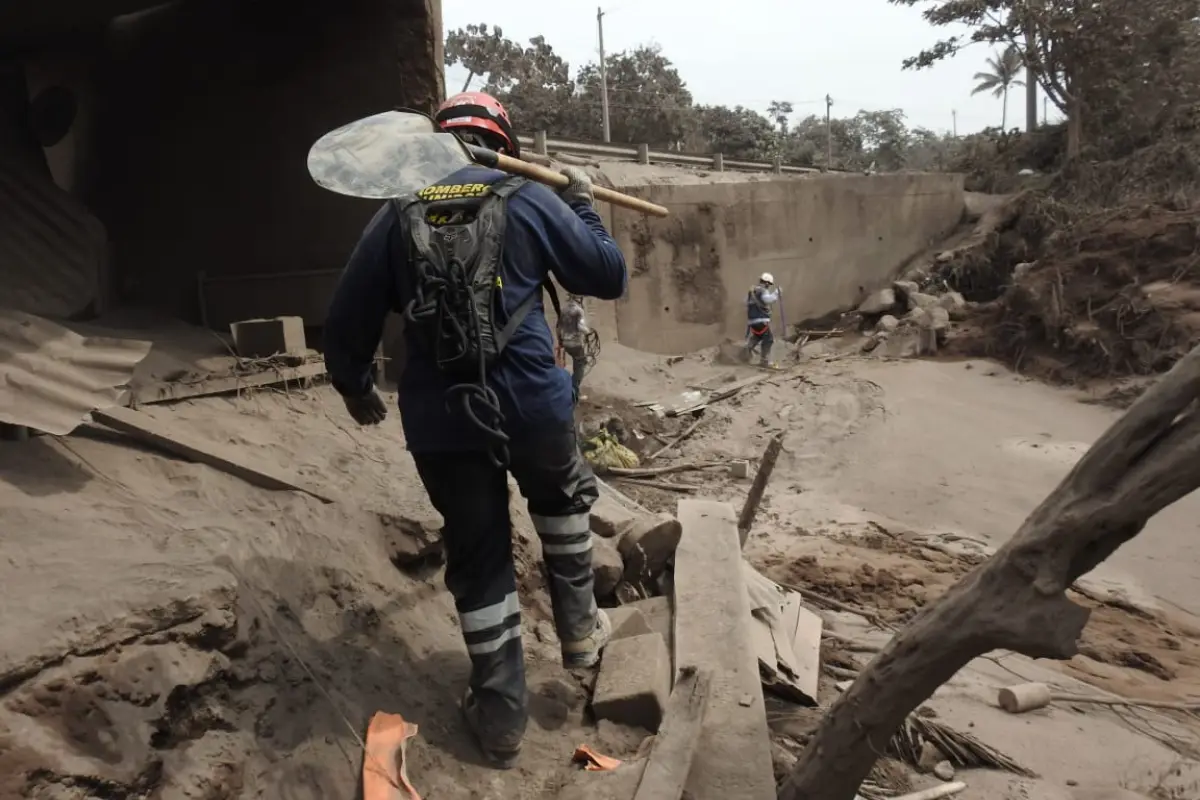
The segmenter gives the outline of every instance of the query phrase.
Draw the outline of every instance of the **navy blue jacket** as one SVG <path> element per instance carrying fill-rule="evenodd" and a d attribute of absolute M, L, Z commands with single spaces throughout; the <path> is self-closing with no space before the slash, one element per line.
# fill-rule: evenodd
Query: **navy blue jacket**
<path fill-rule="evenodd" d="M 504 249 L 500 266 L 502 313 L 495 322 L 498 329 L 507 322 L 509 312 L 540 287 L 548 273 L 569 293 L 613 300 L 623 295 L 628 280 L 624 257 L 593 209 L 584 202 L 569 206 L 542 184 L 527 183 L 508 199 Z M 372 388 L 370 371 L 386 317 L 409 303 L 398 277 L 409 262 L 397 263 L 394 254 L 408 248 L 394 248 L 392 238 L 400 233 L 395 213 L 385 204 L 367 226 L 349 260 L 332 298 L 325 329 L 325 362 L 335 389 L 344 395 L 361 396 Z M 518 327 L 488 377 L 489 386 L 497 393 L 506 419 L 505 432 L 516 439 L 542 426 L 560 427 L 574 418 L 570 374 L 556 365 L 552 336 L 540 298 Z M 445 393 L 451 382 L 438 370 L 429 355 L 420 351 L 406 334 L 407 358 L 399 382 L 399 406 L 408 450 L 415 452 L 485 450 L 487 442 L 457 406 L 448 410 Z M 502 172 L 471 165 L 447 179 L 447 183 L 492 183 L 507 176 Z"/>

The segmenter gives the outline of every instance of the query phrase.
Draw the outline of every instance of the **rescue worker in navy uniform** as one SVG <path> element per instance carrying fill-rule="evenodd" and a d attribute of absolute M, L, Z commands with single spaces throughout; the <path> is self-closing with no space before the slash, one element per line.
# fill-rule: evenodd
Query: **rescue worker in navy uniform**
<path fill-rule="evenodd" d="M 627 278 L 625 259 L 593 208 L 593 187 L 585 172 L 567 168 L 568 185 L 559 191 L 474 164 L 410 198 L 388 202 L 368 224 L 335 288 L 325 328 L 325 361 L 334 386 L 359 425 L 378 425 L 388 412 L 369 375 L 386 316 L 395 310 L 403 314 L 404 361 L 398 382 L 400 415 L 407 446 L 432 503 L 444 519 L 445 581 L 454 598 L 472 668 L 462 707 L 466 723 L 492 766 L 508 769 L 516 762 L 527 721 L 527 692 L 512 548 L 507 473 L 514 475 L 542 544 L 557 632 L 566 668 L 592 667 L 611 634 L 611 622 L 594 600 L 589 510 L 599 494 L 595 477 L 578 451 L 571 376 L 556 364 L 553 339 L 543 308 L 543 288 L 550 274 L 568 293 L 614 300 L 624 294 Z M 450 97 L 435 116 L 438 124 L 469 142 L 519 157 L 519 142 L 500 103 L 487 94 L 471 92 Z M 470 314 L 489 316 L 498 352 L 481 370 L 450 371 L 457 347 L 488 346 L 483 337 L 451 342 L 446 331 L 471 324 Z M 439 239 L 436 224 L 448 218 L 421 198 L 458 197 L 446 215 L 458 214 L 462 196 L 485 184 L 480 217 L 502 208 L 475 228 L 468 224 Z M 488 280 L 463 289 L 463 265 L 472 263 Z M 478 286 L 493 287 L 490 303 L 476 303 L 463 313 L 461 299 L 480 296 Z M 456 313 L 453 326 L 437 326 Z"/>
<path fill-rule="evenodd" d="M 774 340 L 770 327 L 771 308 L 779 299 L 779 293 L 776 287 L 771 273 L 763 273 L 758 283 L 747 294 L 747 336 L 745 344 L 745 357 L 748 362 L 752 358 L 756 346 L 760 349 L 760 366 L 771 367 L 770 355 Z"/>

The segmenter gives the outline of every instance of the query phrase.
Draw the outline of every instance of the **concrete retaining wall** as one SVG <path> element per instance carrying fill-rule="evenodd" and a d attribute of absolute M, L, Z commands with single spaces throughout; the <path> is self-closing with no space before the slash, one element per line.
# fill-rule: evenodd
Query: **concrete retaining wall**
<path fill-rule="evenodd" d="M 783 290 L 785 318 L 793 323 L 855 305 L 863 296 L 891 280 L 904 263 L 948 234 L 960 221 L 964 208 L 962 176 L 939 174 L 892 174 L 871 176 L 834 175 L 764 180 L 721 181 L 712 183 L 625 185 L 622 190 L 667 206 L 673 214 L 665 219 L 651 218 L 616 208 L 607 210 L 606 220 L 626 255 L 630 271 L 629 292 L 616 305 L 616 337 L 623 345 L 658 353 L 685 353 L 717 344 L 724 336 L 740 337 L 745 332 L 745 294 L 763 272 L 771 272 Z"/>

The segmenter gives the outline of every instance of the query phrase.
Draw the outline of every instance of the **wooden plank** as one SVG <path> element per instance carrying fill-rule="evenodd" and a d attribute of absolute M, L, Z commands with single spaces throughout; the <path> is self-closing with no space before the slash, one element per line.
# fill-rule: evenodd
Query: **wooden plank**
<path fill-rule="evenodd" d="M 303 492 L 327 503 L 335 502 L 334 497 L 303 484 L 298 476 L 291 475 L 272 466 L 252 464 L 231 448 L 208 441 L 175 425 L 158 420 L 143 412 L 123 407 L 114 407 L 91 412 L 93 420 L 126 434 L 150 446 L 198 463 L 202 463 L 265 489 Z"/>
<path fill-rule="evenodd" d="M 683 793 L 700 740 L 708 703 L 711 677 L 708 672 L 688 668 L 676 683 L 668 703 L 663 722 L 655 739 L 634 800 L 679 800 Z"/>
<path fill-rule="evenodd" d="M 284 367 L 249 375 L 215 378 L 192 383 L 170 382 L 159 382 L 138 387 L 130 392 L 128 406 L 136 406 L 230 393 L 252 388 L 259 388 L 312 379 L 325 375 L 326 371 L 323 363 L 316 362 L 293 367 Z"/>
<path fill-rule="evenodd" d="M 776 795 L 767 724 L 757 657 L 749 634 L 750 615 L 734 509 L 727 503 L 686 498 L 678 503 L 678 517 L 684 531 L 676 553 L 675 586 L 675 628 L 676 662 L 679 667 L 711 671 L 712 679 L 708 712 L 687 789 L 693 800 L 775 800 Z"/>

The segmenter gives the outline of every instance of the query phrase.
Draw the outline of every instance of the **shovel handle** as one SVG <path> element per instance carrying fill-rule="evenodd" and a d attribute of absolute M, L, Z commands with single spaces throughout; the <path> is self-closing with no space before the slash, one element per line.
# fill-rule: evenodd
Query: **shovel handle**
<path fill-rule="evenodd" d="M 469 151 L 478 163 L 512 174 L 516 174 L 555 188 L 565 188 L 570 180 L 561 172 L 482 148 L 471 146 Z M 663 206 L 600 186 L 593 186 L 594 198 L 614 205 L 658 217 L 665 217 L 669 215 L 669 210 Z"/>

